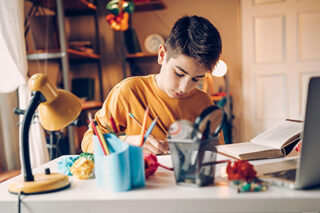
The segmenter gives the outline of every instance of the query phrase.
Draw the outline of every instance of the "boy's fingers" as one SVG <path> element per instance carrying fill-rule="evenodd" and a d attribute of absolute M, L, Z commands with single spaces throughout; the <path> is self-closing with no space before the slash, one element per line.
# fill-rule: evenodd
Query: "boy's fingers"
<path fill-rule="evenodd" d="M 158 149 L 158 153 L 167 153 L 168 149 L 168 146 L 166 142 L 164 141 L 160 141 L 156 139 L 153 136 L 149 136 L 148 139 L 153 146 Z"/>
<path fill-rule="evenodd" d="M 159 154 L 160 151 L 150 143 L 148 141 L 144 144 L 143 148 L 144 146 L 144 151 L 147 153 L 155 154 Z"/>
<path fill-rule="evenodd" d="M 149 135 L 143 146 L 144 150 L 144 152 L 148 153 L 157 154 L 164 154 L 168 153 L 168 146 L 167 142 L 163 141 L 156 140 L 153 136 Z M 125 138 L 125 142 L 126 142 L 132 145 L 136 145 L 136 146 L 140 144 L 140 140 L 141 136 L 139 135 L 130 135 Z"/>

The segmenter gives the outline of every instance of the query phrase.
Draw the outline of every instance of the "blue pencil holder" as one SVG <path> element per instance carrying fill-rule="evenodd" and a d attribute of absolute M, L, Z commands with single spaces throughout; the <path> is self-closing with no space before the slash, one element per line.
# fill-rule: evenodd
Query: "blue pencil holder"
<path fill-rule="evenodd" d="M 139 146 L 137 146 L 129 145 L 129 154 L 130 168 L 131 180 L 132 188 L 137 188 L 144 187 L 145 185 L 145 167 L 143 153 L 143 148 Z"/>
<path fill-rule="evenodd" d="M 132 188 L 137 188 L 145 186 L 145 175 L 143 153 L 142 147 L 132 146 L 128 144 L 123 142 L 117 137 L 113 134 L 104 134 L 104 137 L 107 143 L 110 153 L 109 155 L 104 155 L 104 154 L 97 136 L 94 136 L 93 140 L 94 144 L 95 172 L 95 176 L 96 182 L 98 186 L 104 188 L 109 191 L 114 192 L 128 191 Z"/>

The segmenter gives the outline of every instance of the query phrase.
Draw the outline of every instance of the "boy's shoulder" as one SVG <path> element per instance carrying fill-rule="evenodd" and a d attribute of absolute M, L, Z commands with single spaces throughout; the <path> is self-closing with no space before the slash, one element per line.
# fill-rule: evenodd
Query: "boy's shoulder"
<path fill-rule="evenodd" d="M 124 91 L 133 90 L 144 87 L 147 85 L 151 84 L 152 82 L 153 75 L 149 75 L 145 76 L 139 76 L 129 77 L 123 80 L 115 86 L 121 91 Z"/>
<path fill-rule="evenodd" d="M 212 102 L 210 96 L 205 92 L 201 89 L 197 88 L 196 87 L 193 91 L 192 95 L 190 96 L 190 100 L 191 99 L 196 102 L 199 103 L 204 104 L 202 103 L 212 104 Z"/>
<path fill-rule="evenodd" d="M 208 98 L 209 98 L 211 97 L 207 94 L 209 93 L 204 92 L 202 89 L 196 88 L 195 87 L 193 95 L 194 94 L 196 96 L 204 96 Z"/>

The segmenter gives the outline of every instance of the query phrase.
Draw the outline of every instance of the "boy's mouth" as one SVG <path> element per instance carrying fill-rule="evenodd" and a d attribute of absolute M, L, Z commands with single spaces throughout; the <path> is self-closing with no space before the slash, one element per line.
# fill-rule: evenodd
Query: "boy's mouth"
<path fill-rule="evenodd" d="M 177 97 L 182 97 L 183 95 L 183 93 L 173 92 L 174 96 Z"/>

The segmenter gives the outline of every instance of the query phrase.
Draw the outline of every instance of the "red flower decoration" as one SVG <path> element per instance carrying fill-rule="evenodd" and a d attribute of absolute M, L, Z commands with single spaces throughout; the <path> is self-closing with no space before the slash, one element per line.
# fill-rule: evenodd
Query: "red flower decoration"
<path fill-rule="evenodd" d="M 145 175 L 146 179 L 157 171 L 159 164 L 157 160 L 157 157 L 155 155 L 151 154 L 144 154 L 145 170 Z"/>
<path fill-rule="evenodd" d="M 302 141 L 301 141 L 296 145 L 295 149 L 298 153 L 299 152 L 301 151 Z"/>
<path fill-rule="evenodd" d="M 249 181 L 253 179 L 256 175 L 256 172 L 253 167 L 248 161 L 244 160 L 234 161 L 233 165 L 230 164 L 233 162 L 229 161 L 227 166 L 226 171 L 228 175 L 228 180 L 244 180 Z"/>

